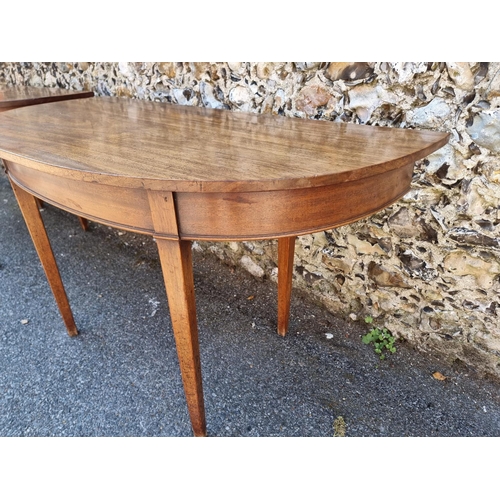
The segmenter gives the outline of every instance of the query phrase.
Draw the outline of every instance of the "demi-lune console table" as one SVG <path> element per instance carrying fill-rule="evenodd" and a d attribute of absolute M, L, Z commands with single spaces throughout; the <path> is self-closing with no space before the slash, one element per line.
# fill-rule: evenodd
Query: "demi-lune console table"
<path fill-rule="evenodd" d="M 69 334 L 76 335 L 77 330 L 49 241 L 36 202 L 38 198 L 77 215 L 111 226 L 153 236 L 158 247 L 189 414 L 195 436 L 206 435 L 206 431 L 192 267 L 191 244 L 193 240 L 231 240 L 278 239 L 278 333 L 285 335 L 288 324 L 295 236 L 348 224 L 377 212 L 402 197 L 410 188 L 414 162 L 443 146 L 448 140 L 447 133 L 359 125 L 227 111 L 117 98 L 90 98 L 16 109 L 0 115 L 0 157 L 4 160 L 11 183 Z"/>

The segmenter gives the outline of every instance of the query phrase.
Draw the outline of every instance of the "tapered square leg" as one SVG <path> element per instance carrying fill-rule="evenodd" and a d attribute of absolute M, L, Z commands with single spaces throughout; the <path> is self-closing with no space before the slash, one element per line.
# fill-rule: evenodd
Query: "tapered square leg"
<path fill-rule="evenodd" d="M 83 230 L 83 231 L 87 231 L 89 223 L 87 219 L 82 217 L 78 217 L 80 224 Z"/>
<path fill-rule="evenodd" d="M 15 183 L 11 181 L 12 187 L 39 257 L 61 314 L 67 330 L 70 336 L 76 336 L 78 333 L 67 297 L 60 275 L 54 255 L 38 207 L 37 200 L 34 196 L 20 188 Z"/>
<path fill-rule="evenodd" d="M 288 329 L 289 322 L 290 304 L 292 286 L 293 268 L 295 242 L 296 236 L 278 238 L 278 333 L 284 337 Z"/>
<path fill-rule="evenodd" d="M 169 307 L 188 409 L 191 420 L 194 436 L 206 436 L 206 428 L 199 348 L 192 266 L 191 241 L 171 240 L 156 238 L 166 288 Z"/>

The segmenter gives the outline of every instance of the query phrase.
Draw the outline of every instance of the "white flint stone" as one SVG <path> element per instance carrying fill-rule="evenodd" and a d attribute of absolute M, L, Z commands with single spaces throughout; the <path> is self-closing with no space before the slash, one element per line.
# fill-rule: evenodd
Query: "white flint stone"
<path fill-rule="evenodd" d="M 486 148 L 496 153 L 500 153 L 500 110 L 497 110 L 491 113 L 483 112 L 475 116 L 472 126 L 467 129 L 467 131 L 470 136 L 478 145 Z"/>
<path fill-rule="evenodd" d="M 398 83 L 403 84 L 411 83 L 413 81 L 416 74 L 425 72 L 427 68 L 427 64 L 424 62 L 417 63 L 411 62 L 399 62 L 397 63 L 392 63 L 392 66 L 398 75 Z"/>
<path fill-rule="evenodd" d="M 78 78 L 74 77 L 73 76 L 70 80 L 70 88 L 76 90 L 80 91 L 84 89 L 83 86 Z"/>
<path fill-rule="evenodd" d="M 370 242 L 362 240 L 358 238 L 353 234 L 348 234 L 347 239 L 348 243 L 354 247 L 357 253 L 364 254 L 372 254 L 387 255 L 386 251 L 382 249 L 378 243 L 372 245 Z"/>
<path fill-rule="evenodd" d="M 474 77 L 470 68 L 469 63 L 465 62 L 451 62 L 447 64 L 448 74 L 453 81 L 457 87 L 463 90 L 472 90 L 474 87 Z"/>
<path fill-rule="evenodd" d="M 485 175 L 488 180 L 496 184 L 500 184 L 500 159 L 494 158 L 485 165 Z"/>
<path fill-rule="evenodd" d="M 245 255 L 241 258 L 240 262 L 243 267 L 244 268 L 251 274 L 257 277 L 261 278 L 263 277 L 265 273 L 263 269 L 257 264 L 256 264 L 249 256 Z"/>
<path fill-rule="evenodd" d="M 256 67 L 256 73 L 258 78 L 262 79 L 266 79 L 270 77 L 273 72 L 273 67 L 272 63 L 260 62 L 259 62 Z"/>
<path fill-rule="evenodd" d="M 122 74 L 125 76 L 129 77 L 131 73 L 130 70 L 128 62 L 119 62 L 118 64 L 118 68 L 121 74 Z"/>
<path fill-rule="evenodd" d="M 175 100 L 178 104 L 183 105 L 187 105 L 189 101 L 188 100 L 183 93 L 185 89 L 173 89 L 172 93 Z"/>
<path fill-rule="evenodd" d="M 433 174 L 444 164 L 446 163 L 451 166 L 455 164 L 455 149 L 449 144 L 447 144 L 435 152 L 427 156 L 427 159 L 429 163 L 425 168 L 428 173 Z"/>
<path fill-rule="evenodd" d="M 456 311 L 450 310 L 441 311 L 430 314 L 424 313 L 421 315 L 421 319 L 420 328 L 424 331 L 429 332 L 446 330 L 455 327 L 458 319 L 458 315 Z M 436 340 L 440 339 L 440 337 L 436 337 Z"/>
<path fill-rule="evenodd" d="M 50 87 L 57 86 L 57 80 L 52 74 L 48 73 L 45 75 L 44 85 Z"/>
<path fill-rule="evenodd" d="M 328 269 L 334 272 L 341 272 L 346 274 L 351 271 L 352 263 L 349 259 L 343 258 L 342 259 L 338 258 L 333 258 L 323 254 L 321 260 L 326 267 Z M 351 263 L 351 265 L 348 264 Z"/>
<path fill-rule="evenodd" d="M 411 189 L 402 199 L 402 201 L 409 203 L 417 202 L 426 206 L 431 206 L 437 204 L 442 196 L 442 191 L 438 189 L 434 188 L 429 188 L 419 188 Z"/>
<path fill-rule="evenodd" d="M 370 118 L 374 110 L 378 108 L 383 103 L 395 103 L 396 99 L 394 95 L 390 94 L 380 86 L 374 87 L 370 85 L 359 85 L 349 90 L 349 108 L 355 111 L 358 116 L 363 123 L 367 122 Z"/>
<path fill-rule="evenodd" d="M 256 74 L 258 78 L 263 79 L 267 79 L 269 78 L 278 71 L 284 67 L 285 63 L 283 62 L 259 62 L 256 66 Z"/>
<path fill-rule="evenodd" d="M 261 112 L 264 113 L 268 113 L 272 110 L 274 102 L 274 95 L 270 93 L 264 100 L 262 104 Z"/>
<path fill-rule="evenodd" d="M 364 124 L 370 117 L 373 112 L 380 104 L 376 88 L 369 87 L 368 89 L 364 86 L 354 87 L 349 93 L 349 108 L 355 111 L 359 118 Z"/>
<path fill-rule="evenodd" d="M 285 92 L 284 90 L 280 88 L 276 92 L 274 96 L 274 101 L 272 109 L 274 113 L 277 113 L 280 107 L 284 105 L 286 97 Z"/>
<path fill-rule="evenodd" d="M 472 256 L 464 251 L 454 251 L 447 255 L 444 261 L 444 266 L 446 270 L 458 276 L 473 276 L 479 286 L 489 290 L 493 284 L 493 280 L 500 271 L 500 265 L 496 262 L 488 262 L 482 259 Z"/>
<path fill-rule="evenodd" d="M 429 210 L 430 210 L 430 212 L 434 218 L 438 223 L 440 225 L 444 232 L 447 232 L 448 230 L 443 214 L 440 213 L 436 210 L 431 207 Z"/>
<path fill-rule="evenodd" d="M 313 236 L 314 245 L 318 248 L 322 248 L 328 246 L 329 242 L 325 234 L 325 232 L 321 231 L 323 232 L 314 233 Z"/>
<path fill-rule="evenodd" d="M 244 111 L 248 111 L 251 100 L 251 96 L 250 92 L 248 88 L 240 85 L 232 88 L 229 94 L 229 100 L 234 104 Z"/>
<path fill-rule="evenodd" d="M 215 244 L 208 247 L 208 250 L 219 258 L 219 259 L 224 260 L 224 253 L 223 249 L 219 246 Z"/>
<path fill-rule="evenodd" d="M 399 236 L 403 238 L 414 238 L 419 236 L 422 232 L 420 225 L 416 222 L 414 217 L 406 207 L 403 207 L 397 212 L 389 218 L 388 223 L 389 227 Z"/>
<path fill-rule="evenodd" d="M 203 252 L 204 249 L 201 246 L 197 241 L 194 241 L 192 244 L 192 250 L 198 252 Z"/>
<path fill-rule="evenodd" d="M 231 71 L 236 74 L 241 74 L 245 72 L 246 70 L 245 64 L 242 62 L 228 62 L 227 64 Z"/>
<path fill-rule="evenodd" d="M 451 110 L 448 104 L 441 97 L 436 97 L 426 106 L 412 110 L 407 113 L 408 121 L 418 126 L 427 127 L 437 127 L 450 116 Z"/>
<path fill-rule="evenodd" d="M 465 196 L 465 200 L 468 206 L 467 211 L 472 216 L 483 215 L 486 209 L 492 207 L 498 207 L 500 204 L 500 190 L 497 183 L 489 183 L 484 176 L 473 178 L 469 185 Z"/>
<path fill-rule="evenodd" d="M 211 108 L 220 109 L 224 108 L 224 105 L 216 98 L 214 94 L 214 90 L 213 86 L 203 80 L 200 84 L 200 88 L 203 104 L 207 107 Z"/>
<path fill-rule="evenodd" d="M 34 76 L 30 78 L 30 85 L 32 86 L 39 87 L 43 86 L 43 82 L 42 78 L 38 75 L 34 75 Z M 17 85 L 21 85 L 22 83 L 20 82 L 16 82 Z"/>

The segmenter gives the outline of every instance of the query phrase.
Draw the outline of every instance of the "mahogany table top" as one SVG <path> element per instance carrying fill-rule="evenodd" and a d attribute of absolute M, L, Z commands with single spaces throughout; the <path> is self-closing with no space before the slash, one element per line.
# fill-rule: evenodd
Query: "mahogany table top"
<path fill-rule="evenodd" d="M 321 186 L 353 181 L 390 171 L 421 159 L 446 143 L 449 135 L 441 132 L 359 125 L 220 110 L 120 98 L 90 98 L 15 109 L 0 115 L 0 150 L 4 159 L 60 176 L 112 185 L 186 192 L 267 191 Z"/>

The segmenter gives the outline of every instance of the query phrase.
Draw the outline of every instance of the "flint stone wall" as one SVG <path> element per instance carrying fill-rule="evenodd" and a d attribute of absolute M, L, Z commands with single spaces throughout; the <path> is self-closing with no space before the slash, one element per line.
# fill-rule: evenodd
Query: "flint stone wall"
<path fill-rule="evenodd" d="M 448 361 L 467 365 L 480 373 L 500 377 L 500 225 L 500 63 L 321 63 L 317 62 L 229 63 L 69 63 L 0 63 L 0 83 L 10 85 L 54 86 L 76 89 L 90 89 L 100 96 L 118 96 L 259 113 L 269 113 L 309 119 L 341 121 L 393 127 L 411 127 L 451 132 L 451 140 L 447 146 L 416 164 L 411 192 L 398 203 L 376 215 L 350 226 L 297 238 L 293 286 L 305 289 L 333 312 L 356 321 L 371 313 L 377 324 L 385 325 L 398 337 L 406 339 L 421 350 L 430 352 Z M 225 261 L 241 265 L 258 278 L 277 276 L 277 247 L 275 242 L 195 243 L 195 249 L 213 252 Z"/>

